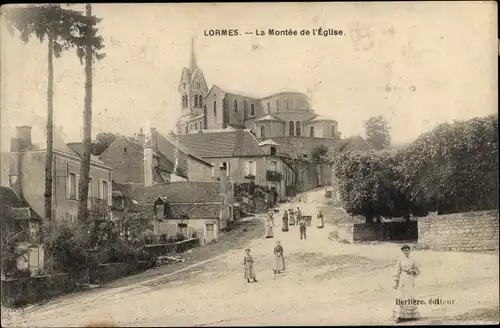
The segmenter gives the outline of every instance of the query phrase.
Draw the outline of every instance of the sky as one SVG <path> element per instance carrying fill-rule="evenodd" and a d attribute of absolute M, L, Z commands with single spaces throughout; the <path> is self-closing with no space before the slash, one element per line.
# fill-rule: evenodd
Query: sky
<path fill-rule="evenodd" d="M 409 2 L 359 3 L 311 3 L 191 4 L 93 4 L 93 13 L 103 19 L 99 25 L 105 44 L 106 57 L 94 65 L 93 86 L 93 135 L 100 132 L 118 132 L 126 135 L 135 133 L 148 122 L 160 132 L 167 133 L 171 131 L 179 114 L 181 100 L 177 90 L 183 67 L 188 66 L 192 36 L 194 40 L 197 63 L 203 72 L 210 88 L 214 84 L 246 95 L 263 97 L 282 91 L 299 91 L 307 94 L 316 113 L 336 119 L 343 137 L 363 134 L 363 122 L 372 116 L 383 115 L 390 122 L 393 143 L 407 143 L 440 123 L 497 113 L 497 66 L 498 46 L 496 2 Z M 43 125 L 46 117 L 47 59 L 47 45 L 35 39 L 26 44 L 7 33 L 2 17 L 1 34 L 1 151 L 8 150 L 9 140 L 18 125 Z M 73 49 L 55 61 L 55 124 L 60 126 L 67 142 L 82 140 L 84 94 L 84 70 Z M 342 30 L 343 36 L 273 36 L 269 35 L 205 36 L 204 30 L 219 29 L 238 29 L 240 33 L 272 29 L 312 30 L 320 28 Z M 83 3 L 73 7 L 84 11 Z"/>

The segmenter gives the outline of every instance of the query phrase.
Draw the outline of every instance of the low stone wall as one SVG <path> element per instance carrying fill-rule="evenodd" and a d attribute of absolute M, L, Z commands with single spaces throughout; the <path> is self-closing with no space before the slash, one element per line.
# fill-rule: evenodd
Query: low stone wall
<path fill-rule="evenodd" d="M 148 258 L 155 258 L 157 257 L 175 253 L 182 253 L 192 248 L 199 246 L 199 238 L 191 238 L 183 241 L 178 242 L 169 244 L 165 244 L 149 245 L 143 247 L 147 254 Z"/>
<path fill-rule="evenodd" d="M 419 239 L 417 247 L 423 249 L 427 249 L 449 251 L 486 251 L 499 250 L 499 215 L 498 211 L 488 211 L 464 213 L 418 218 L 418 225 Z"/>
<path fill-rule="evenodd" d="M 377 224 L 361 223 L 354 224 L 353 231 L 353 241 L 356 242 L 379 241 L 416 241 L 418 238 L 418 227 L 416 221 L 410 221 L 408 222 L 389 222 Z"/>
<path fill-rule="evenodd" d="M 29 303 L 35 302 L 62 295 L 73 291 L 76 287 L 75 279 L 69 274 L 60 273 L 62 274 L 58 274 L 39 276 L 35 276 L 27 278 L 11 279 L 1 280 L 2 304 L 8 307 L 20 306 Z"/>

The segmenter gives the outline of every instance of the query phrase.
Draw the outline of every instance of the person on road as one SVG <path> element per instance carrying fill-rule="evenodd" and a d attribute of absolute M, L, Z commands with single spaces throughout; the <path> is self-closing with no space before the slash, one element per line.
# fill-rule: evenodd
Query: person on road
<path fill-rule="evenodd" d="M 420 317 L 417 306 L 412 300 L 415 300 L 415 279 L 420 273 L 419 269 L 415 261 L 410 255 L 410 246 L 406 245 L 401 247 L 403 254 L 396 264 L 396 269 L 394 275 L 394 283 L 395 281 L 394 289 L 396 289 L 398 293 L 393 309 L 392 319 L 396 322 L 420 319 Z"/>
<path fill-rule="evenodd" d="M 293 210 L 294 209 L 289 209 L 289 222 L 290 226 L 291 226 L 295 225 L 296 221 L 295 218 L 295 214 Z"/>
<path fill-rule="evenodd" d="M 269 217 L 266 221 L 266 238 L 273 238 L 273 223 L 271 218 Z"/>
<path fill-rule="evenodd" d="M 301 217 L 299 220 L 300 238 L 301 239 L 307 239 L 306 232 L 306 224 L 305 219 Z"/>
<path fill-rule="evenodd" d="M 250 249 L 246 249 L 244 258 L 243 263 L 245 268 L 245 272 L 244 277 L 247 281 L 249 284 L 253 279 L 253 282 L 257 282 L 256 277 L 256 275 L 253 266 L 253 259 L 251 255 L 250 254 Z"/>
<path fill-rule="evenodd" d="M 298 206 L 295 212 L 295 214 L 297 222 L 299 222 L 302 218 L 302 214 L 299 207 Z"/>
<path fill-rule="evenodd" d="M 321 211 L 322 210 L 319 210 L 317 215 L 318 223 L 317 227 L 318 229 L 322 229 L 324 226 L 324 220 L 323 215 Z"/>
<path fill-rule="evenodd" d="M 280 241 L 277 241 L 274 250 L 275 259 L 273 268 L 274 274 L 280 274 L 282 270 L 283 272 L 285 269 L 285 265 L 283 253 L 283 248 L 281 245 Z"/>
<path fill-rule="evenodd" d="M 288 222 L 288 215 L 287 211 L 284 211 L 283 217 L 282 220 L 282 230 L 283 232 L 287 232 L 289 231 Z"/>

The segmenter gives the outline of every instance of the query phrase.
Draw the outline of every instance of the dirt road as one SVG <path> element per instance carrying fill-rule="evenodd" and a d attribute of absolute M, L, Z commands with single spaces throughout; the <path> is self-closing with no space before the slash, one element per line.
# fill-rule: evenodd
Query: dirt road
<path fill-rule="evenodd" d="M 24 309 L 7 322 L 2 322 L 3 326 L 79 326 L 93 322 L 111 322 L 123 326 L 288 325 L 318 325 L 389 324 L 395 293 L 392 287 L 392 276 L 396 259 L 400 254 L 399 246 L 390 244 L 368 245 L 354 245 L 337 243 L 327 239 L 332 227 L 317 230 L 313 219 L 313 227 L 308 227 L 306 240 L 300 240 L 298 227 L 291 227 L 290 232 L 282 232 L 279 224 L 275 229 L 275 238 L 254 240 L 251 251 L 255 261 L 258 282 L 248 284 L 243 278 L 242 249 L 231 250 L 223 255 L 189 267 L 180 272 L 151 277 L 92 291 L 67 296 L 42 305 Z M 416 251 L 412 254 L 421 266 L 421 275 L 417 281 L 420 300 L 440 299 L 454 303 L 447 305 L 426 305 L 419 308 L 423 318 L 418 324 L 479 323 L 498 323 L 499 275 L 499 261 L 496 255 L 450 252 Z M 281 240 L 284 249 L 287 269 L 283 275 L 274 276 L 271 267 L 272 253 L 276 240 Z M 307 193 L 307 204 L 285 204 L 286 208 L 299 205 L 305 215 L 314 215 L 316 206 L 322 203 L 323 190 Z"/>

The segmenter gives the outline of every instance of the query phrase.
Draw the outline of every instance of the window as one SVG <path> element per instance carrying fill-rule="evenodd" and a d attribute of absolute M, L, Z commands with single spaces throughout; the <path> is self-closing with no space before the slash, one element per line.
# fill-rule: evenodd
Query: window
<path fill-rule="evenodd" d="M 310 137 L 314 137 L 315 136 L 314 133 L 314 127 L 310 127 Z"/>
<path fill-rule="evenodd" d="M 198 131 L 198 125 L 196 122 L 194 126 L 196 131 L 197 129 Z"/>
<path fill-rule="evenodd" d="M 256 176 L 256 162 L 254 161 L 246 161 L 245 164 L 245 176 L 251 175 Z"/>
<path fill-rule="evenodd" d="M 251 114 L 250 112 L 251 116 L 253 116 L 255 115 L 255 108 L 254 104 L 251 104 Z"/>
<path fill-rule="evenodd" d="M 91 176 L 89 179 L 88 193 L 88 197 L 89 199 L 94 197 L 93 186 L 93 179 Z"/>
<path fill-rule="evenodd" d="M 230 163 L 228 162 L 224 162 L 223 161 L 222 166 L 225 170 L 226 171 L 226 175 L 229 176 L 230 174 Z"/>
<path fill-rule="evenodd" d="M 264 138 L 265 136 L 265 126 L 262 125 L 260 129 L 261 138 Z"/>
<path fill-rule="evenodd" d="M 271 156 L 275 156 L 277 153 L 276 147 L 272 146 L 270 148 L 270 154 Z"/>
<path fill-rule="evenodd" d="M 213 109 L 214 117 L 218 116 L 217 115 L 217 112 L 216 101 L 214 101 L 213 104 Z"/>
<path fill-rule="evenodd" d="M 72 199 L 76 199 L 77 193 L 77 175 L 74 173 L 70 173 L 68 174 L 67 189 L 67 198 Z"/>
<path fill-rule="evenodd" d="M 278 171 L 277 170 L 277 162 L 275 161 L 270 161 L 269 169 L 274 172 Z"/>
<path fill-rule="evenodd" d="M 194 98 L 194 103 L 195 107 L 198 107 L 198 95 L 195 95 Z"/>
<path fill-rule="evenodd" d="M 214 232 L 214 226 L 216 225 L 212 224 L 206 224 L 207 233 L 208 232 Z"/>
<path fill-rule="evenodd" d="M 270 103 L 268 100 L 267 105 L 267 113 L 270 113 Z"/>
<path fill-rule="evenodd" d="M 124 146 L 123 151 L 126 155 L 127 153 L 127 148 L 125 147 Z"/>
<path fill-rule="evenodd" d="M 294 123 L 293 121 L 289 121 L 289 136 L 294 136 L 295 132 L 294 134 L 295 130 Z"/>
<path fill-rule="evenodd" d="M 182 106 L 184 107 L 188 107 L 188 99 L 187 95 L 183 95 L 182 98 Z"/>
<path fill-rule="evenodd" d="M 289 98 L 285 97 L 285 103 L 286 109 L 289 109 L 289 104 L 288 99 Z"/>
<path fill-rule="evenodd" d="M 234 100 L 233 102 L 234 112 L 238 112 L 238 104 L 237 100 Z"/>
<path fill-rule="evenodd" d="M 201 95 L 199 95 L 198 98 L 198 104 L 200 108 L 203 107 L 203 100 Z"/>
<path fill-rule="evenodd" d="M 98 198 L 105 200 L 106 200 L 108 205 L 111 205 L 111 190 L 109 184 L 109 182 L 105 180 L 101 180 L 100 197 Z"/>
<path fill-rule="evenodd" d="M 331 127 L 331 133 L 332 137 L 334 137 L 336 133 L 335 134 L 336 130 L 335 132 L 335 127 L 333 124 Z"/>
<path fill-rule="evenodd" d="M 279 111 L 279 99 L 276 99 L 276 111 Z"/>
<path fill-rule="evenodd" d="M 301 134 L 301 130 L 300 121 L 296 121 L 296 136 L 300 136 Z"/>

